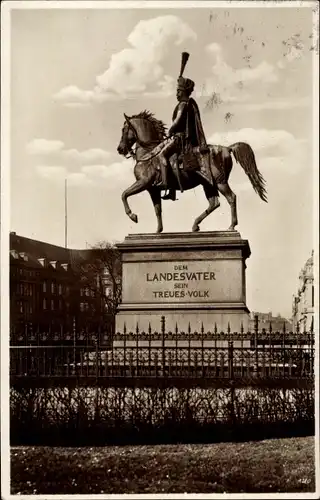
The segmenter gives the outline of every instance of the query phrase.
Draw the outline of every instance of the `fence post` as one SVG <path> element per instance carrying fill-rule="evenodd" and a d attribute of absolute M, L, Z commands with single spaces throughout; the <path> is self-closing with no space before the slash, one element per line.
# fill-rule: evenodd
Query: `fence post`
<path fill-rule="evenodd" d="M 136 328 L 136 350 L 135 348 L 136 354 L 136 376 L 138 376 L 139 372 L 139 326 L 137 321 Z"/>
<path fill-rule="evenodd" d="M 109 358 L 108 344 L 107 343 L 105 354 L 105 369 L 108 365 L 108 372 L 113 378 L 114 372 L 114 342 L 116 335 L 117 337 L 117 332 L 113 332 L 112 336 L 111 351 L 111 360 Z M 108 336 L 107 334 L 107 342 L 109 341 Z M 111 361 L 111 368 L 110 365 L 109 360 L 110 361 Z"/>
<path fill-rule="evenodd" d="M 127 336 L 126 329 L 126 324 L 124 324 L 124 328 L 123 330 L 124 334 L 123 339 L 124 339 L 123 350 L 123 374 L 126 375 L 127 373 L 127 368 L 126 364 L 127 358 L 126 354 L 127 348 L 127 343 L 126 334 Z"/>
<path fill-rule="evenodd" d="M 76 372 L 76 329 L 75 316 L 73 319 L 73 365 L 74 363 L 73 371 L 74 376 Z"/>
<path fill-rule="evenodd" d="M 285 346 L 286 334 L 286 328 L 285 321 L 283 325 L 282 336 L 282 349 L 283 365 L 282 376 L 285 377 L 286 373 L 285 364 L 286 366 L 286 350 Z"/>
<path fill-rule="evenodd" d="M 148 341 L 149 339 L 148 347 L 148 369 L 147 371 L 149 376 L 150 376 L 152 372 L 151 359 L 151 338 L 152 332 L 151 328 L 151 324 L 149 321 L 148 332 Z"/>
<path fill-rule="evenodd" d="M 191 361 L 191 326 L 189 321 L 188 328 L 188 377 L 190 377 Z"/>
<path fill-rule="evenodd" d="M 233 380 L 234 376 L 233 357 L 233 348 L 234 350 L 233 340 L 229 340 L 228 343 L 228 378 L 231 380 Z"/>
<path fill-rule="evenodd" d="M 258 315 L 255 315 L 254 318 L 254 342 L 255 360 L 255 366 L 254 371 L 257 377 L 258 375 L 258 334 L 259 320 Z"/>
<path fill-rule="evenodd" d="M 162 375 L 164 378 L 165 374 L 165 316 L 161 316 L 161 326 L 162 344 Z"/>
<path fill-rule="evenodd" d="M 201 335 L 201 357 L 202 373 L 202 377 L 204 377 L 204 329 L 203 324 L 202 322 Z"/>
<path fill-rule="evenodd" d="M 314 377 L 314 372 L 315 344 L 313 317 L 312 317 L 309 336 L 311 346 L 310 353 L 310 357 L 309 370 L 308 377 Z"/>
<path fill-rule="evenodd" d="M 178 368 L 178 326 L 176 321 L 175 330 L 175 368 L 174 372 L 175 376 L 178 376 L 180 372 L 180 371 Z"/>
<path fill-rule="evenodd" d="M 229 417 L 232 424 L 235 422 L 234 395 L 235 397 L 234 378 L 234 364 L 233 366 L 234 357 L 233 353 L 234 347 L 233 341 L 229 336 L 228 345 L 228 375 L 230 386 L 230 394 L 229 413 Z"/>
<path fill-rule="evenodd" d="M 99 372 L 99 353 L 100 355 L 99 346 L 99 337 L 96 333 L 94 338 L 95 342 L 95 352 L 96 366 L 96 370 L 95 377 L 96 375 L 96 380 L 98 380 Z"/>

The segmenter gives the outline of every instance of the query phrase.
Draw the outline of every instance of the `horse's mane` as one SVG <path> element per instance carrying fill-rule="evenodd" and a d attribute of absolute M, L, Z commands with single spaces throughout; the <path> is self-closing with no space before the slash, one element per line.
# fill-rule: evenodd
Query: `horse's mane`
<path fill-rule="evenodd" d="M 161 120 L 156 119 L 153 114 L 149 111 L 145 110 L 136 115 L 133 115 L 132 118 L 140 118 L 145 119 L 151 123 L 155 128 L 160 137 L 163 138 L 166 134 L 166 128 L 164 124 Z"/>

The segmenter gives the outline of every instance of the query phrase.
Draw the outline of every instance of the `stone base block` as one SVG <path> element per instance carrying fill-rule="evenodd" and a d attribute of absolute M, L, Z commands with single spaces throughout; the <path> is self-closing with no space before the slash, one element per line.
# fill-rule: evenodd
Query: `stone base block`
<path fill-rule="evenodd" d="M 248 240 L 242 240 L 240 234 L 234 231 L 226 232 L 178 233 L 167 233 L 159 235 L 145 234 L 129 235 L 118 247 L 122 256 L 122 300 L 116 318 L 116 332 L 135 332 L 138 324 L 139 331 L 160 331 L 161 316 L 165 316 L 167 332 L 172 331 L 199 331 L 203 327 L 206 332 L 215 330 L 225 331 L 229 328 L 233 331 L 239 332 L 242 326 L 245 331 L 248 329 L 249 311 L 246 305 L 245 262 L 250 254 Z"/>

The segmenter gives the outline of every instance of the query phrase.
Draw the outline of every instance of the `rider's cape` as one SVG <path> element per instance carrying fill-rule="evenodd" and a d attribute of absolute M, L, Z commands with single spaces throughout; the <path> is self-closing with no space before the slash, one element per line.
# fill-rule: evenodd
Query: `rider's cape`
<path fill-rule="evenodd" d="M 201 120 L 198 106 L 196 102 L 193 98 L 189 98 L 187 105 L 187 113 L 184 132 L 185 132 L 187 142 L 193 146 L 191 147 L 198 147 L 196 146 L 204 147 L 207 145 L 205 136 Z M 178 109 L 177 105 L 173 114 L 173 120 L 175 119 Z"/>

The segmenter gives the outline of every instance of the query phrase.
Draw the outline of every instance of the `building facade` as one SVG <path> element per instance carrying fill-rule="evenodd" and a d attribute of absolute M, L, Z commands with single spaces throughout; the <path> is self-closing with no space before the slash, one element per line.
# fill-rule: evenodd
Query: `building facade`
<path fill-rule="evenodd" d="M 292 322 L 287 319 L 283 317 L 279 314 L 276 316 L 273 315 L 272 312 L 265 313 L 259 312 L 251 312 L 250 316 L 249 329 L 250 331 L 254 331 L 256 319 L 257 316 L 258 323 L 258 327 L 259 331 L 264 330 L 269 331 L 271 326 L 272 332 L 283 332 L 284 330 L 288 332 L 292 331 L 293 327 Z"/>
<path fill-rule="evenodd" d="M 292 313 L 292 320 L 295 329 L 310 331 L 313 327 L 314 315 L 314 252 L 312 251 L 311 257 L 306 262 L 299 275 L 299 282 L 297 294 L 293 296 Z"/>
<path fill-rule="evenodd" d="M 92 250 L 73 250 L 17 235 L 13 231 L 10 235 L 10 318 L 11 328 L 15 330 L 24 330 L 28 328 L 41 331 L 61 331 L 72 331 L 76 324 L 77 329 L 95 328 L 99 325 L 103 325 L 108 318 L 103 298 L 93 287 L 89 287 L 88 282 L 79 271 L 78 261 L 91 258 Z"/>

